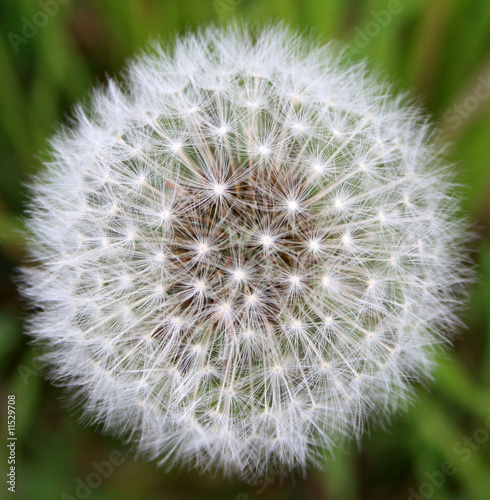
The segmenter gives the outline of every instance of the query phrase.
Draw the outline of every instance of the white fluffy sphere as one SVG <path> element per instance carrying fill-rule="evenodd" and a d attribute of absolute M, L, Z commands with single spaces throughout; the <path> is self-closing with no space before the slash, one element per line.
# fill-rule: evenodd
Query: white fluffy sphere
<path fill-rule="evenodd" d="M 344 438 L 358 437 L 368 416 L 386 417 L 408 398 L 411 380 L 429 375 L 437 346 L 446 342 L 464 291 L 466 225 L 458 219 L 452 181 L 437 149 L 430 144 L 430 127 L 419 112 L 367 74 L 363 65 L 350 65 L 333 45 L 321 46 L 280 26 L 255 30 L 213 27 L 178 39 L 170 51 L 157 44 L 129 64 L 121 85 L 114 82 L 97 91 L 86 109 L 78 108 L 73 126 L 64 128 L 52 140 L 51 160 L 34 184 L 29 219 L 29 249 L 36 264 L 24 272 L 24 290 L 38 309 L 30 324 L 30 334 L 45 347 L 53 378 L 83 398 L 86 415 L 107 430 L 127 437 L 143 452 L 165 464 L 184 463 L 206 470 L 217 469 L 250 480 L 316 462 Z"/>

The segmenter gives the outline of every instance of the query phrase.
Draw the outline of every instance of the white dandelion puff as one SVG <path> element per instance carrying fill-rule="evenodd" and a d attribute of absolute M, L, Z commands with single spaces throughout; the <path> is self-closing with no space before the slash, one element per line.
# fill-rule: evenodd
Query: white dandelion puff
<path fill-rule="evenodd" d="M 128 64 L 123 90 L 114 82 L 94 94 L 90 109 L 77 108 L 75 124 L 53 137 L 51 159 L 34 184 L 28 220 L 30 253 L 35 264 L 24 270 L 24 292 L 38 309 L 29 326 L 30 335 L 45 346 L 53 378 L 83 398 L 86 417 L 106 430 L 126 436 L 142 452 L 168 466 L 178 463 L 255 481 L 265 476 L 320 463 L 345 437 L 358 438 L 370 416 L 385 418 L 409 399 L 412 381 L 429 376 L 438 347 L 447 343 L 471 276 L 464 248 L 469 237 L 466 223 L 458 218 L 459 206 L 452 179 L 438 149 L 430 143 L 431 127 L 422 115 L 368 75 L 363 64 L 350 65 L 334 45 L 321 46 L 278 25 L 260 29 L 211 27 L 182 37 L 169 52 L 157 44 Z"/>

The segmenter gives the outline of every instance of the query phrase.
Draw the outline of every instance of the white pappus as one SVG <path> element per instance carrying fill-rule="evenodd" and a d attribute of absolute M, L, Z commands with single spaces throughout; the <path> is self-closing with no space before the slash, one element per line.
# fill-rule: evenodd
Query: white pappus
<path fill-rule="evenodd" d="M 412 381 L 429 376 L 437 349 L 449 341 L 471 274 L 467 262 L 468 224 L 458 216 L 459 204 L 451 174 L 438 148 L 431 144 L 431 126 L 417 109 L 370 75 L 363 64 L 350 64 L 335 44 L 323 46 L 278 24 L 262 28 L 208 27 L 177 39 L 171 49 L 157 43 L 130 62 L 120 84 L 112 81 L 94 93 L 89 106 L 77 108 L 74 121 L 51 140 L 50 160 L 33 184 L 28 222 L 28 248 L 34 263 L 23 270 L 23 291 L 37 308 L 29 324 L 29 333 L 45 347 L 52 378 L 82 398 L 86 418 L 133 442 L 138 450 L 166 465 L 182 464 L 256 481 L 262 477 L 318 463 L 344 440 L 360 436 L 370 416 L 385 419 L 410 398 Z"/>

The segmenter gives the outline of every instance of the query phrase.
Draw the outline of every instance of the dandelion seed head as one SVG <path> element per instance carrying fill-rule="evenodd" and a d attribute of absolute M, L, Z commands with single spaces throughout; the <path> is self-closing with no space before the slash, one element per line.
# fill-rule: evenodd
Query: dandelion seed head
<path fill-rule="evenodd" d="M 384 419 L 409 400 L 414 380 L 426 378 L 434 363 L 434 351 L 449 340 L 471 276 L 466 259 L 467 224 L 457 217 L 459 204 L 452 177 L 439 150 L 430 143 L 431 129 L 423 116 L 370 76 L 363 64 L 349 65 L 334 44 L 324 46 L 278 25 L 260 29 L 211 27 L 178 38 L 172 51 L 157 45 L 129 62 L 124 89 L 113 82 L 94 96 L 89 109 L 78 108 L 74 127 L 66 127 L 52 139 L 52 159 L 33 187 L 29 221 L 29 251 L 36 265 L 25 269 L 23 290 L 40 312 L 30 321 L 30 334 L 45 346 L 54 377 L 83 398 L 86 417 L 114 433 L 125 435 L 142 452 L 167 467 L 180 462 L 205 471 L 219 470 L 251 481 L 320 463 L 347 436 L 359 438 L 369 417 Z"/>

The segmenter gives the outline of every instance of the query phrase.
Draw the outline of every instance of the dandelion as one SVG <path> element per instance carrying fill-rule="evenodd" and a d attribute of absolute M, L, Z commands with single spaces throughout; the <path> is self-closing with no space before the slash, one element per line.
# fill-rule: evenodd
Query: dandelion
<path fill-rule="evenodd" d="M 129 63 L 122 86 L 110 80 L 106 89 L 95 92 L 88 109 L 77 108 L 74 126 L 63 128 L 52 140 L 51 160 L 34 184 L 28 224 L 30 252 L 35 264 L 24 271 L 24 291 L 38 310 L 30 322 L 30 334 L 45 347 L 53 378 L 83 400 L 86 418 L 113 433 L 127 437 L 141 452 L 167 466 L 177 463 L 256 481 L 262 477 L 321 463 L 345 438 L 359 438 L 370 416 L 384 419 L 409 400 L 413 381 L 430 375 L 436 351 L 450 340 L 469 276 L 464 248 L 468 233 L 465 222 L 460 220 L 452 179 L 438 149 L 430 143 L 431 127 L 419 112 L 369 75 L 362 64 L 351 65 L 333 44 L 322 46 L 279 25 L 260 29 L 211 27 L 178 39 L 169 52 L 158 44 Z"/>

